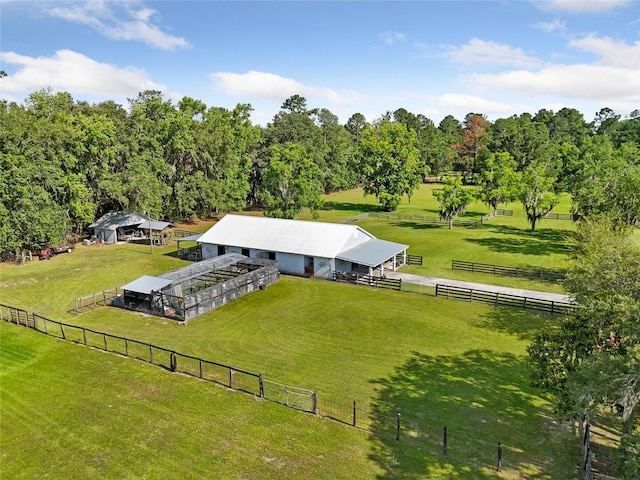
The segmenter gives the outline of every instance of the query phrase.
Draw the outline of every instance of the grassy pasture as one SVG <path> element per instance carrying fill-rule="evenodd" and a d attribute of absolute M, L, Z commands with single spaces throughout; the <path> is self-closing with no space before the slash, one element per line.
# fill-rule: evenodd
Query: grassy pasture
<path fill-rule="evenodd" d="M 409 245 L 409 253 L 424 256 L 423 267 L 404 267 L 403 272 L 446 278 L 536 290 L 563 292 L 560 285 L 544 282 L 451 270 L 451 259 L 473 262 L 528 268 L 562 269 L 568 266 L 567 253 L 572 234 L 575 230 L 575 224 L 569 221 L 545 219 L 538 223 L 536 231 L 531 232 L 520 202 L 504 206 L 514 211 L 513 217 L 498 216 L 477 227 L 454 227 L 451 231 L 444 225 L 433 225 L 422 223 L 418 220 L 394 221 L 371 217 L 359 222 L 360 226 L 380 238 Z M 319 221 L 337 222 L 363 213 L 381 211 L 373 195 L 364 197 L 361 190 L 357 189 L 324 196 L 325 208 L 319 212 Z M 404 197 L 396 213 L 426 216 L 438 216 L 438 204 L 431 192 L 440 185 L 424 183 L 412 197 L 410 203 Z M 489 211 L 488 207 L 477 200 L 467 210 L 463 218 L 478 219 Z M 570 196 L 562 195 L 560 204 L 553 210 L 557 213 L 568 213 L 571 205 Z M 300 218 L 311 219 L 311 215 L 306 211 Z"/>
<path fill-rule="evenodd" d="M 23 328 L 0 321 L 1 392 L 0 441 L 2 479 L 46 478 L 94 479 L 101 478 L 125 479 L 206 478 L 280 479 L 285 478 L 352 479 L 375 478 L 384 471 L 370 454 L 371 442 L 363 432 L 326 421 L 183 376 L 170 374 L 142 363 L 63 342 Z"/>
<path fill-rule="evenodd" d="M 104 307 L 77 317 L 68 313 L 76 297 L 121 285 L 141 275 L 163 272 L 187 264 L 175 257 L 175 245 L 151 250 L 145 245 L 80 246 L 71 254 L 22 266 L 0 265 L 0 302 L 30 310 L 51 318 L 148 342 L 263 374 L 265 378 L 319 391 L 320 412 L 328 405 L 348 412 L 354 399 L 374 413 L 387 415 L 401 412 L 404 421 L 428 424 L 473 438 L 504 443 L 523 478 L 573 478 L 579 454 L 576 439 L 553 423 L 548 402 L 527 386 L 525 348 L 535 330 L 553 324 L 553 319 L 524 312 L 451 301 L 405 292 L 381 291 L 323 281 L 283 277 L 280 282 L 182 326 L 167 320 Z M 164 478 L 175 475 L 186 478 L 495 478 L 496 474 L 444 459 L 425 451 L 293 411 L 132 361 L 71 345 L 9 325 L 0 325 L 2 364 L 1 430 L 2 468 L 12 478 L 43 476 L 83 478 Z M 543 283 L 450 271 L 451 258 L 508 265 L 561 267 L 572 223 L 545 219 L 541 226 L 550 231 L 529 235 L 524 217 L 497 217 L 478 229 L 431 227 L 367 219 L 360 225 L 381 238 L 411 244 L 410 252 L 425 256 L 425 265 L 404 271 L 529 288 L 560 288 Z M 319 221 L 336 221 L 378 207 L 356 190 L 326 197 L 333 209 L 321 211 Z M 400 212 L 434 216 L 430 185 L 425 185 Z M 486 214 L 486 207 L 470 207 L 469 215 Z M 210 222 L 182 227 L 203 232 Z M 38 445 L 28 456 L 21 445 Z M 76 471 L 78 462 L 89 457 L 91 462 Z M 527 459 L 542 467 L 526 467 Z"/>

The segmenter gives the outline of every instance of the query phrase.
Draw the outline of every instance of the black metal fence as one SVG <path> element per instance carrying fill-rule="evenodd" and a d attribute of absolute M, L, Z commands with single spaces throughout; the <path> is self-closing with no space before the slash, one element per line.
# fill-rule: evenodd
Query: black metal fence
<path fill-rule="evenodd" d="M 565 276 L 564 272 L 554 270 L 516 267 L 504 266 L 456 260 L 452 260 L 452 270 L 460 270 L 478 273 L 487 273 L 495 275 L 510 276 L 531 279 L 556 282 L 564 280 Z"/>
<path fill-rule="evenodd" d="M 571 303 L 554 301 L 506 294 L 438 284 L 436 286 L 436 296 L 444 296 L 447 298 L 472 302 L 479 302 L 487 304 L 539 311 L 555 315 L 564 315 L 569 313 L 577 306 Z"/>
<path fill-rule="evenodd" d="M 383 277 L 379 277 L 370 275 L 360 274 L 353 272 L 332 271 L 332 276 L 335 281 L 379 288 L 398 290 L 398 291 L 402 289 L 402 281 L 399 279 L 394 279 Z"/>

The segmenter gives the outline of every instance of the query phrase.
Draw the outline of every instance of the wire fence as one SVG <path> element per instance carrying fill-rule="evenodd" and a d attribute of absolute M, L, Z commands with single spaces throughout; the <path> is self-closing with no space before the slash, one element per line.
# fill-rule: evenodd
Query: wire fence
<path fill-rule="evenodd" d="M 89 347 L 143 361 L 170 371 L 180 373 L 218 384 L 230 389 L 243 392 L 310 413 L 317 414 L 317 393 L 311 390 L 263 380 L 262 375 L 212 361 L 178 352 L 174 350 L 143 342 L 98 331 L 84 327 L 62 323 L 22 309 L 0 304 L 0 319 L 36 330 L 47 335 Z"/>
<path fill-rule="evenodd" d="M 317 392 L 264 379 L 262 375 L 148 343 L 114 335 L 80 326 L 65 324 L 22 309 L 0 304 L 0 320 L 24 326 L 63 340 L 146 362 L 172 372 L 180 373 L 214 383 L 236 391 L 245 393 L 301 411 L 309 413 L 365 431 L 387 442 L 394 442 L 475 467 L 502 472 L 509 478 L 525 478 L 521 472 L 535 470 L 544 471 L 545 465 L 553 460 L 533 461 L 527 456 L 526 445 L 521 447 L 506 445 L 501 442 L 478 438 L 478 432 L 471 427 L 465 428 L 458 426 L 453 429 L 446 425 L 437 425 L 425 420 L 419 413 L 394 411 L 392 407 L 369 402 L 341 401 L 329 398 L 319 399 Z"/>

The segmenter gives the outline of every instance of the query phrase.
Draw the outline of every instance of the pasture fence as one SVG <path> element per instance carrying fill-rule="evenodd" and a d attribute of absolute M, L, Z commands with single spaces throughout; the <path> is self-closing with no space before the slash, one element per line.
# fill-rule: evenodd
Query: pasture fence
<path fill-rule="evenodd" d="M 77 298 L 75 301 L 75 306 L 72 313 L 79 314 L 97 307 L 111 305 L 117 301 L 118 297 L 122 295 L 123 292 L 120 288 L 116 287 L 108 290 Z"/>
<path fill-rule="evenodd" d="M 382 219 L 402 221 L 418 221 L 427 224 L 448 225 L 448 221 L 435 216 L 425 216 L 409 214 L 388 213 L 382 212 L 370 212 L 369 216 Z M 479 223 L 477 219 L 453 219 L 453 226 L 462 226 L 477 227 Z"/>
<path fill-rule="evenodd" d="M 509 478 L 520 478 L 523 465 L 529 470 L 533 467 L 543 470 L 546 462 L 536 462 L 527 456 L 525 447 L 511 446 L 484 438 L 473 425 L 458 425 L 453 428 L 426 419 L 422 413 L 399 411 L 391 405 L 382 405 L 377 403 L 341 402 L 327 398 L 319 402 L 317 392 L 264 379 L 262 375 L 151 344 L 94 330 L 89 328 L 62 323 L 22 309 L 0 304 L 0 319 L 30 328 L 57 338 L 100 350 L 143 361 L 171 372 L 180 373 L 217 384 L 230 389 L 248 394 L 355 428 L 365 431 L 385 442 L 397 443 L 478 468 L 502 472 Z"/>
<path fill-rule="evenodd" d="M 513 210 L 501 209 L 497 209 L 494 211 L 492 211 L 486 214 L 481 217 L 481 223 L 483 223 L 487 221 L 495 216 L 513 216 Z"/>
<path fill-rule="evenodd" d="M 564 272 L 554 270 L 530 268 L 513 267 L 464 261 L 454 259 L 451 266 L 452 270 L 461 270 L 476 273 L 487 273 L 495 275 L 519 277 L 523 278 L 547 281 L 562 281 L 565 277 Z"/>
<path fill-rule="evenodd" d="M 577 306 L 572 303 L 563 302 L 506 294 L 440 284 L 436 284 L 435 296 L 443 296 L 449 299 L 463 300 L 471 302 L 477 302 L 499 306 L 503 306 L 528 310 L 533 310 L 556 315 L 565 315 L 571 312 Z"/>
<path fill-rule="evenodd" d="M 582 434 L 581 447 L 580 473 L 585 480 L 618 480 L 617 478 L 603 473 L 599 471 L 603 467 L 596 462 L 595 466 L 593 461 L 597 456 L 591 443 L 592 430 L 592 426 L 588 414 L 581 424 Z"/>
<path fill-rule="evenodd" d="M 406 263 L 407 265 L 411 265 L 422 266 L 423 264 L 423 257 L 419 255 L 407 254 L 406 255 Z M 396 254 L 396 263 L 401 264 L 404 260 L 403 256 L 402 254 L 398 254 L 397 256 Z"/>
<path fill-rule="evenodd" d="M 404 214 L 385 212 L 366 212 L 356 216 L 350 217 L 340 221 L 339 223 L 350 224 L 372 217 L 397 221 L 417 221 L 428 224 L 444 225 L 448 225 L 448 221 L 436 216 L 428 216 L 409 214 Z M 477 227 L 480 222 L 475 219 L 453 219 L 453 226 L 460 226 Z"/>
<path fill-rule="evenodd" d="M 335 271 L 332 271 L 332 277 L 334 281 L 340 282 L 386 289 L 398 290 L 398 291 L 402 289 L 402 281 L 399 279 L 394 279 L 383 277 L 379 277 L 366 274 L 361 274 L 354 272 L 349 272 Z"/>
<path fill-rule="evenodd" d="M 35 330 L 53 337 L 100 350 L 143 361 L 172 372 L 180 373 L 214 383 L 236 391 L 247 393 L 270 401 L 282 404 L 294 409 L 317 414 L 317 395 L 314 391 L 270 381 L 263 379 L 262 375 L 237 368 L 148 343 L 114 335 L 79 326 L 62 323 L 22 309 L 0 304 L 0 319 Z"/>
<path fill-rule="evenodd" d="M 575 217 L 571 214 L 555 213 L 549 212 L 543 217 L 546 219 L 564 220 L 568 220 L 573 221 Z"/>
<path fill-rule="evenodd" d="M 322 399 L 318 409 L 318 415 L 343 424 L 366 431 L 390 443 L 399 443 L 438 456 L 462 462 L 478 468 L 491 469 L 495 471 L 504 471 L 509 478 L 519 478 L 518 473 L 524 464 L 544 470 L 544 464 L 533 460 L 527 456 L 526 448 L 506 445 L 501 442 L 488 440 L 480 435 L 474 425 L 450 426 L 438 424 L 436 420 L 430 421 L 425 419 L 425 415 L 413 412 L 399 412 L 391 406 L 358 402 L 344 402 Z"/>

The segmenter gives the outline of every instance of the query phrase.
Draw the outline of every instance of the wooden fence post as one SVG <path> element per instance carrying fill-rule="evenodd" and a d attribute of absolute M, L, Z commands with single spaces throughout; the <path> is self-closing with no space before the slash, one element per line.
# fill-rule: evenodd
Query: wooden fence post
<path fill-rule="evenodd" d="M 497 456 L 497 471 L 501 471 L 502 461 L 502 445 L 499 441 L 498 443 Z"/>
<path fill-rule="evenodd" d="M 353 403 L 353 407 L 352 426 L 355 427 L 356 427 L 357 419 L 357 409 L 356 400 L 354 400 Z"/>
<path fill-rule="evenodd" d="M 63 324 L 61 322 L 60 326 L 61 328 L 62 338 L 66 340 L 66 335 L 65 333 Z"/>
<path fill-rule="evenodd" d="M 448 427 L 444 426 L 443 433 L 443 455 L 447 457 L 448 445 L 447 428 Z"/>
<path fill-rule="evenodd" d="M 202 378 L 203 378 L 203 372 L 202 359 L 199 359 L 199 377 Z M 260 387 L 262 391 L 262 379 L 260 375 Z M 260 396 L 262 396 L 261 394 Z"/>
<path fill-rule="evenodd" d="M 103 334 L 104 346 L 104 350 L 107 351 L 108 351 L 107 336 L 106 334 Z"/>
<path fill-rule="evenodd" d="M 170 357 L 170 369 L 172 372 L 176 372 L 177 368 L 177 357 L 175 352 L 171 352 Z"/>
<path fill-rule="evenodd" d="M 87 345 L 86 330 L 83 326 L 82 330 L 83 334 L 83 338 L 85 346 Z"/>
<path fill-rule="evenodd" d="M 229 368 L 229 388 L 233 388 L 233 369 L 231 368 Z"/>
<path fill-rule="evenodd" d="M 397 416 L 397 421 L 396 436 L 396 440 L 399 441 L 400 439 L 400 431 L 401 425 L 400 423 L 401 415 L 398 411 Z"/>
<path fill-rule="evenodd" d="M 262 398 L 264 398 L 264 386 L 263 379 L 261 374 L 259 374 L 259 396 Z"/>
<path fill-rule="evenodd" d="M 125 355 L 128 356 L 129 356 L 128 349 L 128 340 L 129 339 L 125 338 Z"/>
<path fill-rule="evenodd" d="M 153 345 L 149 344 L 149 350 L 150 356 L 150 360 L 149 360 L 152 365 L 153 363 L 153 353 L 152 346 Z"/>

